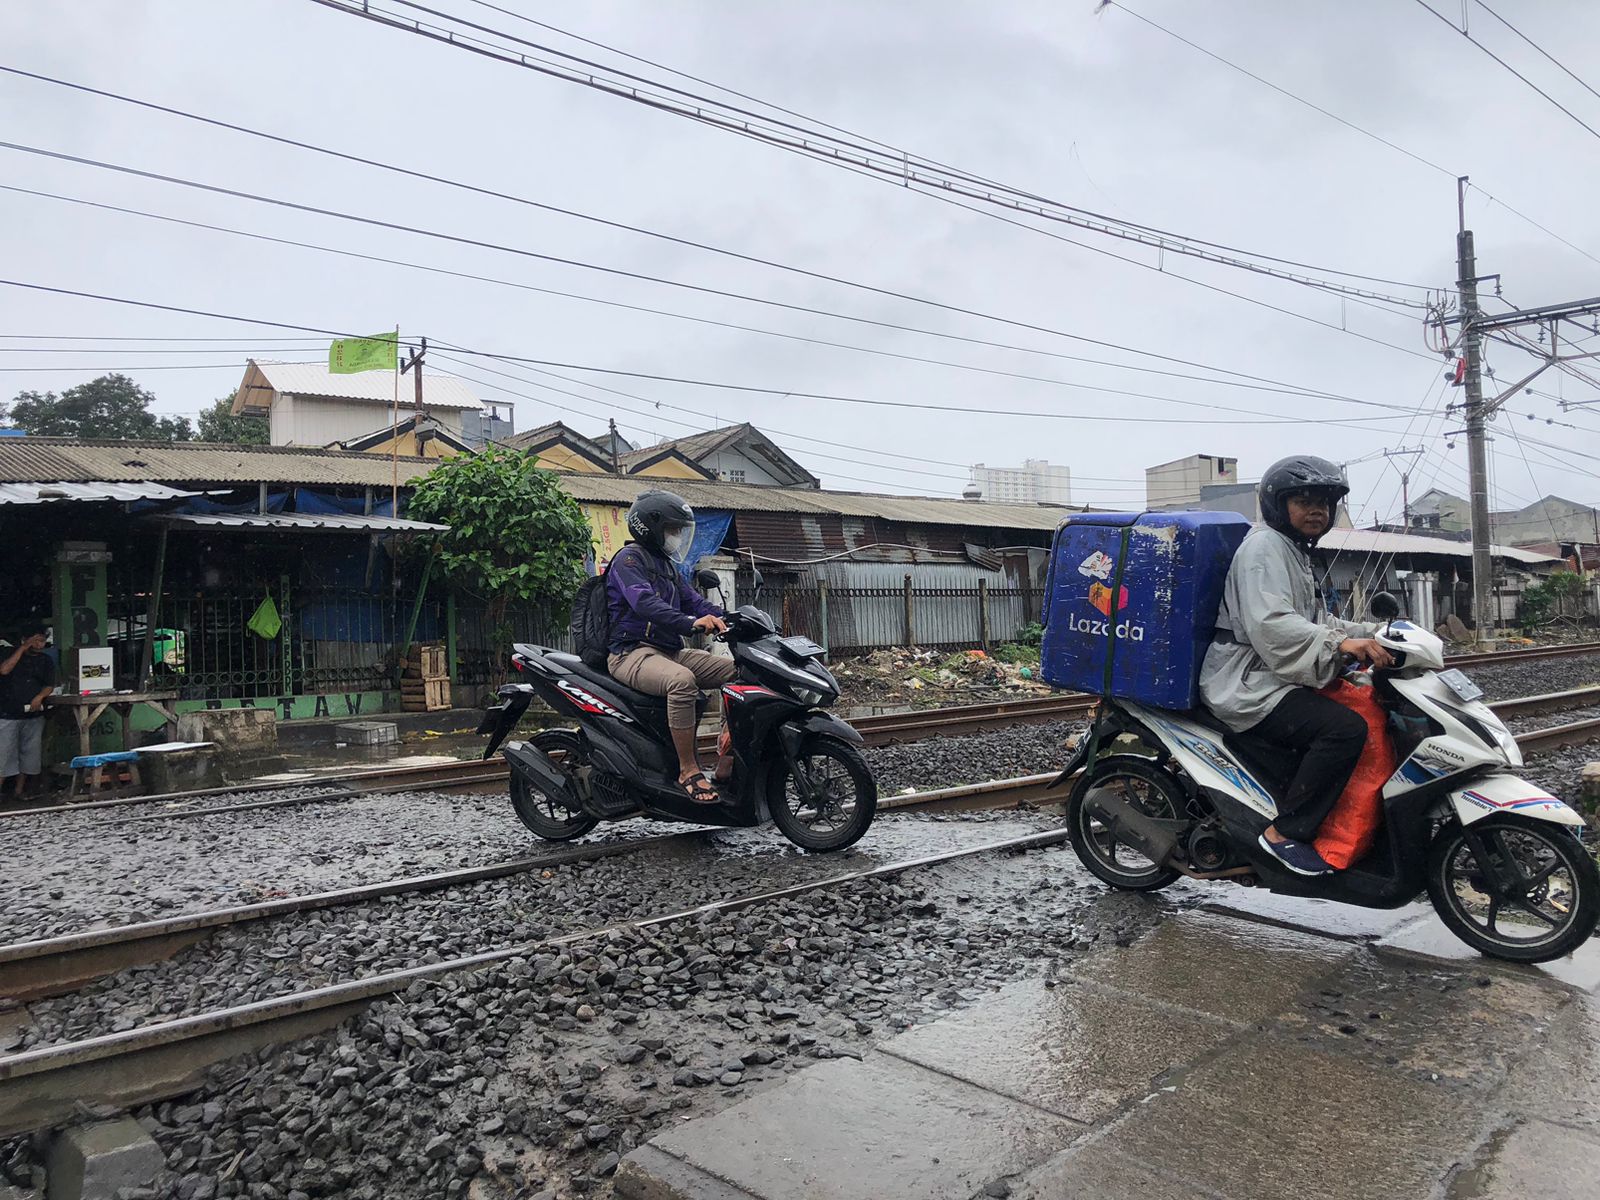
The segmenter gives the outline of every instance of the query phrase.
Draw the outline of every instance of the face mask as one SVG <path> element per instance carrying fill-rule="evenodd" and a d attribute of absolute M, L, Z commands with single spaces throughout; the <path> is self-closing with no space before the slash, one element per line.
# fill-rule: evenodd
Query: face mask
<path fill-rule="evenodd" d="M 695 524 L 692 522 L 666 534 L 663 540 L 663 551 L 673 562 L 684 563 L 693 543 L 695 528 Z"/>

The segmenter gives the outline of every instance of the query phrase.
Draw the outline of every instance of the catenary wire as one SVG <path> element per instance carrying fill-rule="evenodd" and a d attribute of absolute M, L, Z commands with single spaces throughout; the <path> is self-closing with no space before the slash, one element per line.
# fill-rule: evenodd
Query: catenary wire
<path fill-rule="evenodd" d="M 1265 261 L 1280 262 L 1314 271 L 1428 291 L 1428 286 L 1304 264 L 1257 253 L 1255 262 L 1210 250 L 1204 240 L 1158 231 L 1147 233 L 1131 222 L 1116 222 L 1097 213 L 1089 217 L 1076 215 L 1082 211 L 1056 202 L 1009 200 L 995 193 L 965 187 L 959 179 L 935 174 L 927 178 L 911 169 L 909 159 L 884 157 L 876 162 L 868 155 L 852 159 L 840 151 L 824 152 L 804 140 L 785 139 L 741 120 L 718 117 L 702 107 L 683 108 L 646 95 L 636 87 L 611 84 L 590 73 L 577 73 L 529 60 L 526 55 L 449 31 L 431 29 L 421 22 L 385 13 L 364 0 L 358 9 L 339 0 L 311 0 L 318 5 L 500 61 L 588 87 L 772 145 L 819 161 L 855 167 L 899 188 L 916 181 L 1018 211 L 1150 246 L 1336 293 L 1356 295 L 1405 306 L 1423 307 L 1422 303 L 1264 265 Z M 481 31 L 487 27 L 404 0 L 392 2 Z M 562 54 L 501 31 L 488 30 L 495 36 L 536 47 L 542 52 Z M 1226 247 L 1234 254 L 1249 254 Z"/>
<path fill-rule="evenodd" d="M 1455 32 L 1463 37 L 1503 68 L 1513 75 L 1593 136 L 1600 140 L 1600 132 L 1588 123 L 1479 41 L 1467 30 L 1458 28 L 1450 19 L 1436 10 L 1425 0 L 1414 0 L 1418 5 Z"/>
<path fill-rule="evenodd" d="M 1348 119 L 1270 80 L 1139 13 L 1120 0 L 1106 0 L 1105 7 L 1122 11 L 1148 26 L 1270 89 L 1342 125 L 1411 159 L 1419 164 L 1451 178 L 1460 178 L 1461 172 L 1455 171 Z M 1600 263 L 1600 258 L 1476 184 L 1468 184 L 1487 199 L 1527 224 L 1594 262 Z"/>

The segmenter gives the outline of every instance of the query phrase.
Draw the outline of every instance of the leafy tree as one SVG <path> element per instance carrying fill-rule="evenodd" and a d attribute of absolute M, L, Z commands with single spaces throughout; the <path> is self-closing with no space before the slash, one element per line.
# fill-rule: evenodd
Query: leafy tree
<path fill-rule="evenodd" d="M 1525 635 L 1531 636 L 1539 626 L 1546 624 L 1554 617 L 1564 615 L 1569 608 L 1580 613 L 1584 586 L 1582 577 L 1572 571 L 1557 571 L 1541 582 L 1526 588 L 1520 598 L 1517 616 L 1518 625 Z"/>
<path fill-rule="evenodd" d="M 430 540 L 437 568 L 454 584 L 483 597 L 495 642 L 495 662 L 499 668 L 510 633 L 508 611 L 513 602 L 541 607 L 569 602 L 583 577 L 583 562 L 591 543 L 590 528 L 577 502 L 560 489 L 555 474 L 537 467 L 535 457 L 493 446 L 481 452 L 445 459 L 416 485 L 405 514 L 410 518 L 450 525 L 450 530 Z"/>
<path fill-rule="evenodd" d="M 259 413 L 234 415 L 231 410 L 234 396 L 231 392 L 228 396 L 220 398 L 201 412 L 198 419 L 197 436 L 200 441 L 253 445 L 265 445 L 269 439 L 269 420 Z"/>
<path fill-rule="evenodd" d="M 187 418 L 158 415 L 149 410 L 155 397 L 122 374 L 109 374 L 60 393 L 28 391 L 18 394 L 10 410 L 12 424 L 30 434 L 92 438 L 119 438 L 184 441 L 191 439 L 192 431 Z"/>

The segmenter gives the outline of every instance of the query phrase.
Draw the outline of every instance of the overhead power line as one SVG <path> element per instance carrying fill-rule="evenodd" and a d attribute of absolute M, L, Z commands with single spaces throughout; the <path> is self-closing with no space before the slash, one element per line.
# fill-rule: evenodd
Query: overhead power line
<path fill-rule="evenodd" d="M 1114 414 L 1082 414 L 954 405 L 936 405 L 922 402 L 856 397 L 786 388 L 731 383 L 500 353 L 453 344 L 441 339 L 431 339 L 441 346 L 476 357 L 694 386 L 714 390 L 797 398 L 905 410 L 966 413 L 989 417 L 1002 416 L 1053 421 L 1176 424 L 1322 425 L 1374 429 L 1360 420 L 1306 416 L 1244 420 L 1234 419 L 1140 418 Z M 322 334 L 332 337 L 364 336 L 312 326 L 235 315 L 16 280 L 0 279 L 0 284 L 38 292 L 262 326 Z M 1363 418 L 1367 421 L 1402 420 L 1404 416 Z"/>
<path fill-rule="evenodd" d="M 1459 28 L 1447 17 L 1436 10 L 1425 0 L 1414 0 L 1431 15 L 1462 36 L 1499 65 L 1513 75 L 1593 136 L 1600 140 L 1600 131 L 1588 123 L 1479 41 L 1466 29 Z"/>
<path fill-rule="evenodd" d="M 93 167 L 310 214 L 423 237 L 695 292 L 798 312 L 868 324 L 904 328 L 892 324 L 818 308 L 616 268 L 456 234 L 398 223 L 268 196 L 20 144 L 0 141 L 0 148 Z M 1270 379 L 1060 330 L 932 301 L 922 300 L 933 307 L 1075 341 L 1263 383 L 1281 386 L 1296 394 L 1341 399 L 1351 398 L 1318 392 Z M 1355 399 L 1358 404 L 1377 403 Z"/>
<path fill-rule="evenodd" d="M 1240 74 L 1301 105 L 1440 174 L 1452 179 L 1460 178 L 1462 172 L 1451 169 L 1352 121 L 1252 71 L 1247 68 L 1139 13 L 1120 0 L 1106 0 L 1105 6 L 1123 12 L 1148 26 Z M 1473 185 L 1475 191 L 1532 227 L 1599 264 L 1600 258 L 1479 186 Z"/>
<path fill-rule="evenodd" d="M 1252 252 L 1115 219 L 1015 189 L 985 185 L 966 173 L 937 167 L 927 160 L 844 140 L 824 130 L 801 128 L 703 96 L 695 97 L 674 86 L 624 72 L 407 0 L 392 0 L 401 7 L 452 23 L 459 28 L 447 29 L 377 8 L 367 0 L 311 0 L 324 7 L 644 105 L 834 165 L 845 166 L 894 185 L 940 195 L 957 194 L 976 201 L 1143 244 L 1159 251 L 1181 254 L 1323 290 L 1411 307 L 1424 307 L 1421 302 L 1333 281 L 1328 275 L 1426 291 L 1429 287 Z M 460 32 L 467 29 L 512 43 L 509 48 Z M 532 58 L 517 45 L 564 60 L 559 63 Z"/>
<path fill-rule="evenodd" d="M 1079 389 L 1095 387 L 1050 377 L 935 358 L 721 320 L 421 263 L 409 258 L 399 259 L 200 221 L 63 194 L 0 184 L 0 190 L 274 244 L 514 289 L 704 325 L 836 349 L 990 375 Z M 1254 377 L 1241 375 L 1225 379 L 1023 346 L 840 313 L 826 313 L 836 319 L 946 340 L 1138 373 L 1247 390 L 1382 406 L 1375 402 L 1286 383 L 1249 381 Z M 1435 356 L 1407 350 L 1432 362 Z M 1117 346 L 1137 355 L 1147 352 Z M 1201 367 L 1215 372 L 1222 368 Z"/>
<path fill-rule="evenodd" d="M 1487 13 L 1597 99 L 1600 99 L 1600 92 L 1571 70 L 1482 0 L 1474 0 L 1478 7 Z"/>

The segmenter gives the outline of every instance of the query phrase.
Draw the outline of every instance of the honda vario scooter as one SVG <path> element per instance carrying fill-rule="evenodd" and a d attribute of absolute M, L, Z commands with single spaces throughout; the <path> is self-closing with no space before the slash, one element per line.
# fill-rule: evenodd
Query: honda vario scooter
<path fill-rule="evenodd" d="M 1260 848 L 1256 840 L 1276 816 L 1279 800 L 1296 763 L 1292 753 L 1231 732 L 1205 710 L 1169 711 L 1114 697 L 1105 700 L 1094 731 L 1082 739 L 1061 780 L 1084 768 L 1070 795 L 1066 812 L 1074 850 L 1090 872 L 1119 889 L 1153 891 L 1184 877 L 1263 886 L 1272 891 L 1376 908 L 1400 907 L 1426 891 L 1441 919 L 1460 939 L 1487 956 L 1536 963 L 1568 954 L 1591 936 L 1600 917 L 1600 869 L 1580 837 L 1585 822 L 1572 808 L 1515 773 L 1524 763 L 1515 738 L 1481 700 L 1482 693 L 1461 670 L 1444 670 L 1443 643 L 1432 632 L 1399 619 L 1395 597 L 1382 592 L 1372 599 L 1372 616 L 1389 622 L 1376 638 L 1394 657 L 1394 666 L 1365 673 L 1387 711 L 1400 765 L 1382 789 L 1382 823 L 1375 847 L 1349 869 L 1311 878 L 1293 874 Z"/>
<path fill-rule="evenodd" d="M 678 783 L 678 762 L 667 724 L 665 698 L 629 689 L 574 655 L 535 645 L 515 644 L 511 661 L 522 680 L 499 688 L 502 705 L 490 709 L 478 731 L 491 735 L 484 757 L 492 756 L 536 696 L 577 727 L 545 730 L 526 740 L 505 743 L 514 809 L 527 827 L 545 839 L 564 842 L 589 832 L 597 823 L 638 817 L 726 826 L 754 826 L 771 820 L 789 840 L 808 851 L 838 851 L 855 843 L 868 829 L 877 807 L 876 781 L 859 750 L 864 740 L 851 726 L 825 709 L 839 696 L 839 685 L 821 661 L 824 649 L 805 637 L 780 637 L 770 617 L 758 607 L 744 606 L 728 615 L 725 635 L 737 668 L 735 680 L 721 687 L 727 742 L 733 761 L 731 778 L 718 784 L 719 804 L 694 803 Z"/>

